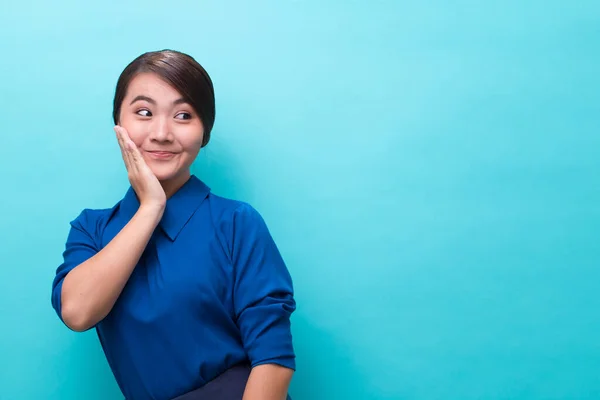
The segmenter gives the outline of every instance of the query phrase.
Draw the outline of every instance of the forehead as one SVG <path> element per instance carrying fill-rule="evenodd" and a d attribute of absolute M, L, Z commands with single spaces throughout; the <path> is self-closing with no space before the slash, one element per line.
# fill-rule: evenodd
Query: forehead
<path fill-rule="evenodd" d="M 163 101 L 170 102 L 183 96 L 173 87 L 158 75 L 154 73 L 148 73 L 146 72 L 137 74 L 130 82 L 127 88 L 127 93 L 125 98 L 132 98 L 139 95 L 144 95 L 152 98 L 158 102 Z"/>

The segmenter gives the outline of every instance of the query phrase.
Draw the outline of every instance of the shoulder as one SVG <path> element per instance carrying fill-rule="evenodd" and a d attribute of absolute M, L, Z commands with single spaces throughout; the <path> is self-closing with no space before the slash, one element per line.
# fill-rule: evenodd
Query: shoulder
<path fill-rule="evenodd" d="M 239 200 L 228 198 L 210 193 L 210 200 L 212 211 L 217 220 L 221 221 L 222 223 L 233 224 L 246 220 L 262 220 L 262 216 L 256 208 L 247 202 Z"/>
<path fill-rule="evenodd" d="M 88 233 L 91 236 L 98 236 L 102 232 L 118 206 L 118 204 L 114 206 L 115 207 L 102 209 L 86 208 L 82 209 L 76 217 L 70 223 L 72 228 Z"/>
<path fill-rule="evenodd" d="M 239 243 L 241 241 L 250 243 L 256 241 L 271 240 L 271 235 L 266 223 L 262 215 L 254 206 L 247 202 L 233 199 L 211 194 L 210 199 L 212 217 L 219 233 L 226 243 L 228 248 L 232 249 L 235 243 Z"/>

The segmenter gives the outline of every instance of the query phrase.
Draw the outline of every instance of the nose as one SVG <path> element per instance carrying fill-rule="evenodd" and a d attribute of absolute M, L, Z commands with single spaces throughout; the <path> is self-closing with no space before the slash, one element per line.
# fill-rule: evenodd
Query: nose
<path fill-rule="evenodd" d="M 163 118 L 159 117 L 154 119 L 154 122 L 151 127 L 151 131 L 149 135 L 152 141 L 165 142 L 172 141 L 172 135 L 170 126 L 168 118 Z"/>

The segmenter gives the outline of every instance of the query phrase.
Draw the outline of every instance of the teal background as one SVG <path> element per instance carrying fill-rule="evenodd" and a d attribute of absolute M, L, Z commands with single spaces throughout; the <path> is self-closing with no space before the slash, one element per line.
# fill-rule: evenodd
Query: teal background
<path fill-rule="evenodd" d="M 171 47 L 192 54 L 213 76 L 217 95 L 217 120 L 211 143 L 202 153 L 193 169 L 216 193 L 250 202 L 263 214 L 293 274 L 299 307 L 292 321 L 299 366 L 290 390 L 295 400 L 360 399 L 600 399 L 600 4 L 596 1 L 316 1 L 257 1 L 99 2 L 23 0 L 0 3 L 0 105 L 2 193 L 0 200 L 0 399 L 121 399 L 94 332 L 74 333 L 60 323 L 50 305 L 51 282 L 60 260 L 70 221 L 85 207 L 111 207 L 123 195 L 128 183 L 111 124 L 111 101 L 117 77 L 126 64 L 142 52 Z"/>

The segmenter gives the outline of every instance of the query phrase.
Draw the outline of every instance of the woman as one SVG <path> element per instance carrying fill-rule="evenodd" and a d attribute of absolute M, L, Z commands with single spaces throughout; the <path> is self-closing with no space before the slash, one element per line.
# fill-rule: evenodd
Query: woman
<path fill-rule="evenodd" d="M 296 309 L 291 277 L 265 223 L 257 211 L 245 203 L 216 196 L 200 179 L 190 174 L 190 167 L 201 149 L 208 144 L 215 116 L 214 90 L 209 75 L 191 56 L 175 51 L 166 50 L 142 54 L 125 68 L 117 82 L 113 113 L 116 134 L 131 185 L 124 198 L 110 209 L 86 209 L 72 222 L 64 253 L 64 262 L 58 267 L 52 289 L 52 304 L 61 320 L 74 332 L 95 328 L 118 385 L 127 399 L 210 399 L 285 400 L 295 366 L 289 316 Z"/>

